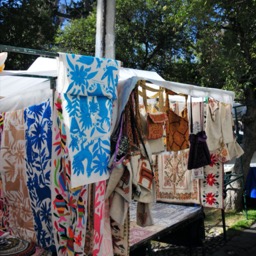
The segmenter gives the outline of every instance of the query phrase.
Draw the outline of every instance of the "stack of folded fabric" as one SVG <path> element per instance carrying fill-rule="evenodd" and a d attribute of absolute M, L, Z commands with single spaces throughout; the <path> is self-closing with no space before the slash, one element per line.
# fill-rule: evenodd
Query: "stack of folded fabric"
<path fill-rule="evenodd" d="M 6 255 L 25 256 L 29 256 L 34 254 L 36 250 L 36 246 L 35 243 L 31 243 L 17 238 L 11 237 L 9 234 L 9 232 L 5 232 L 0 230 L 0 256 L 3 255 L 8 256 Z"/>

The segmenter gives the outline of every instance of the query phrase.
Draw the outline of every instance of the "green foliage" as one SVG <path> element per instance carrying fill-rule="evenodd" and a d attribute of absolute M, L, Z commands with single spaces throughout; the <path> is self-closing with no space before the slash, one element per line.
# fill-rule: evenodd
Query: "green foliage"
<path fill-rule="evenodd" d="M 244 218 L 237 221 L 229 227 L 229 236 L 231 236 L 237 234 L 237 231 L 240 231 L 247 228 L 250 228 L 251 225 L 256 222 L 256 210 L 255 210 L 252 209 L 247 211 L 247 220 L 244 216 Z M 230 216 L 229 218 L 231 218 Z"/>
<path fill-rule="evenodd" d="M 254 0 L 230 1 L 226 0 L 222 1 L 198 0 L 196 1 L 190 1 L 187 5 L 187 22 L 189 25 L 189 31 L 195 43 L 194 45 L 195 53 L 199 61 L 198 71 L 201 77 L 201 83 L 206 86 L 223 88 L 236 90 L 237 95 L 243 96 L 240 91 L 246 87 L 248 83 L 255 84 L 256 70 L 255 45 L 256 22 L 253 17 L 256 9 L 256 3 Z"/>
<path fill-rule="evenodd" d="M 54 36 L 59 24 L 57 18 L 53 14 L 54 8 L 53 3 L 42 0 L 24 1 L 26 0 L 19 1 L 11 0 L 9 1 L 2 1 L 0 4 L 0 32 L 1 30 L 0 44 L 39 49 L 49 49 L 54 39 Z M 31 63 L 31 56 L 18 55 L 9 54 L 6 68 L 15 69 L 27 68 Z"/>
<path fill-rule="evenodd" d="M 124 0 L 116 0 L 116 58 L 122 61 L 125 67 L 135 68 L 149 70 L 155 70 L 166 79 L 171 80 L 175 80 L 181 82 L 195 81 L 197 78 L 193 63 L 194 60 L 193 51 L 191 47 L 191 41 L 187 34 L 186 27 L 176 15 L 181 15 L 180 10 L 182 7 L 182 1 L 172 1 L 140 0 L 134 1 Z"/>
<path fill-rule="evenodd" d="M 96 12 L 94 11 L 89 14 L 87 17 L 88 18 L 76 19 L 72 21 L 63 28 L 65 29 L 59 29 L 57 34 L 55 38 L 55 46 L 59 51 L 77 53 L 87 55 L 94 55 L 95 51 L 95 47 L 96 19 Z"/>

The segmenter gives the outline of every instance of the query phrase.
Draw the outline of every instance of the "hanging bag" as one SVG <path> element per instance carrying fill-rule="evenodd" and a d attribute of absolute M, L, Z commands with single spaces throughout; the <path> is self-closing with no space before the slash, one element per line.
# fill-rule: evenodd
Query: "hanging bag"
<path fill-rule="evenodd" d="M 166 127 L 166 145 L 167 151 L 177 151 L 189 148 L 189 128 L 187 114 L 187 109 L 186 105 L 185 108 L 183 112 L 184 114 L 185 115 L 181 116 L 174 112 L 170 107 L 169 99 L 169 95 L 177 95 L 177 94 L 167 89 L 166 90 L 166 112 L 168 119 Z M 185 95 L 185 104 L 187 104 L 187 95 Z"/>
<path fill-rule="evenodd" d="M 192 98 L 191 96 L 190 109 L 190 131 L 189 140 L 190 144 L 188 162 L 188 170 L 196 169 L 207 165 L 211 164 L 211 159 L 209 150 L 207 144 L 207 137 L 205 132 L 203 129 L 204 124 L 203 123 L 203 109 L 202 104 L 204 103 L 200 103 L 200 115 L 201 131 L 195 134 L 193 134 L 193 124 L 192 103 Z"/>
<path fill-rule="evenodd" d="M 156 154 L 163 152 L 165 150 L 163 137 L 164 135 L 164 126 L 167 120 L 167 116 L 165 112 L 161 112 L 163 111 L 163 89 L 161 88 L 158 89 L 147 86 L 145 82 L 146 81 L 139 81 L 137 86 L 141 87 L 141 92 L 138 90 L 139 95 L 143 98 L 144 107 L 147 114 L 145 116 L 140 114 L 141 118 L 142 130 L 147 140 L 147 142 L 150 148 L 151 153 Z M 158 109 L 159 113 L 150 113 L 148 110 L 148 105 L 147 98 L 148 100 L 147 91 L 156 92 L 156 94 L 149 98 L 158 98 L 158 104 L 159 102 Z"/>
<path fill-rule="evenodd" d="M 167 120 L 167 116 L 166 113 L 153 113 L 155 114 L 148 113 L 147 116 L 147 132 L 148 130 L 147 139 L 150 140 L 155 140 L 163 137 L 164 131 L 164 125 Z"/>

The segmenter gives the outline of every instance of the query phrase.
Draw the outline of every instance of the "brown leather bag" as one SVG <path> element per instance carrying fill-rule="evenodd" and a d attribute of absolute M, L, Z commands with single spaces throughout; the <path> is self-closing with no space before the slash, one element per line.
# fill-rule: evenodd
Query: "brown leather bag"
<path fill-rule="evenodd" d="M 166 112 L 168 119 L 166 127 L 166 147 L 167 151 L 177 151 L 189 148 L 189 126 L 187 114 L 187 109 L 185 108 L 183 112 L 183 116 L 180 116 L 173 111 L 169 106 L 169 100 L 168 96 L 170 95 L 174 95 L 176 94 L 166 88 Z M 185 96 L 186 100 L 186 104 L 187 102 L 187 96 Z"/>
<path fill-rule="evenodd" d="M 147 139 L 149 140 L 153 140 L 158 139 L 163 137 L 164 131 L 164 125 L 165 123 L 168 119 L 166 113 L 156 113 L 152 114 L 148 113 L 147 116 Z"/>

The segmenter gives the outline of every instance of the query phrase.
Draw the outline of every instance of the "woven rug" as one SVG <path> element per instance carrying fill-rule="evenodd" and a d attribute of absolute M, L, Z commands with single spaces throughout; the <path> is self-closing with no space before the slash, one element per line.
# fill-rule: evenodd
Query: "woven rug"
<path fill-rule="evenodd" d="M 1 244 L 0 249 L 0 255 L 9 256 L 7 255 L 24 256 L 29 256 L 34 254 L 36 250 L 36 247 L 35 243 L 31 243 L 20 239 L 14 238 L 8 238 L 6 239 L 7 243 L 5 244 Z"/>

